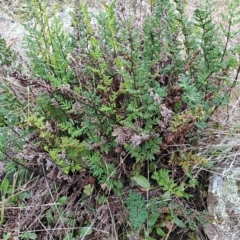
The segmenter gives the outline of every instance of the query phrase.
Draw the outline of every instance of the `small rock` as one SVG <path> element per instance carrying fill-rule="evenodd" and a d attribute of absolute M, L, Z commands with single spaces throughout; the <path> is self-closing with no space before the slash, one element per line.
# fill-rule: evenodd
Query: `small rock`
<path fill-rule="evenodd" d="M 223 176 L 222 172 L 218 170 L 218 174 L 216 173 L 213 174 L 210 179 L 209 189 L 208 196 L 208 210 L 212 218 L 211 222 L 203 228 L 205 232 L 209 238 L 209 240 L 227 240 L 225 239 L 234 240 L 239 240 L 240 238 L 240 182 L 240 167 L 236 167 L 227 172 L 227 175 Z"/>

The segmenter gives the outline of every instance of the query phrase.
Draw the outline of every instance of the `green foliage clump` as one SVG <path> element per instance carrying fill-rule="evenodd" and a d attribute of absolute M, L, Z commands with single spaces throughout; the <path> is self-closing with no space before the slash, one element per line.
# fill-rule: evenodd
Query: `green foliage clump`
<path fill-rule="evenodd" d="M 6 153 L 11 147 L 12 151 L 21 149 L 23 143 L 19 139 L 23 138 L 27 133 L 26 129 L 17 130 L 20 126 L 27 110 L 24 101 L 20 101 L 14 87 L 7 80 L 13 72 L 17 69 L 21 70 L 21 64 L 17 63 L 17 55 L 7 45 L 5 39 L 0 36 L 0 76 L 1 80 L 0 89 L 0 100 L 1 104 L 0 111 L 0 161 L 7 157 Z"/>
<path fill-rule="evenodd" d="M 14 61 L 16 60 L 16 56 L 6 44 L 6 42 L 4 38 L 0 37 L 0 66 L 5 66 L 3 65 L 10 66 L 11 66 Z"/>
<path fill-rule="evenodd" d="M 96 189 L 107 193 L 122 194 L 121 189 L 129 183 L 132 176 L 144 176 L 140 179 L 149 179 L 149 172 L 152 176 L 151 187 L 142 190 L 148 192 L 155 188 L 160 188 L 163 193 L 179 199 L 189 199 L 191 195 L 185 192 L 186 182 L 177 184 L 168 170 L 158 168 L 168 164 L 181 169 L 179 173 L 190 179 L 191 187 L 196 187 L 197 181 L 191 173 L 192 165 L 201 163 L 206 166 L 210 165 L 206 160 L 187 150 L 186 146 L 199 136 L 208 123 L 209 119 L 219 106 L 227 103 L 230 91 L 237 82 L 230 82 L 230 72 L 235 69 L 238 75 L 240 68 L 233 49 L 228 44 L 231 34 L 233 11 L 227 20 L 228 26 L 220 28 L 226 39 L 226 43 L 219 37 L 219 30 L 212 21 L 211 8 L 196 8 L 193 19 L 188 18 L 185 12 L 185 4 L 181 1 L 160 0 L 150 1 L 148 10 L 139 18 L 134 15 L 134 9 L 122 8 L 119 15 L 119 5 L 116 0 L 110 4 L 105 4 L 104 8 L 94 15 L 80 0 L 71 14 L 73 32 L 66 34 L 62 21 L 57 17 L 58 7 L 55 3 L 50 8 L 46 1 L 28 0 L 28 11 L 26 15 L 30 21 L 25 26 L 27 32 L 23 45 L 26 50 L 30 72 L 24 73 L 17 71 L 12 75 L 19 84 L 30 89 L 27 101 L 23 101 L 6 86 L 0 100 L 9 103 L 12 98 L 12 104 L 0 109 L 0 126 L 20 129 L 25 133 L 31 133 L 31 141 L 59 167 L 64 174 L 73 175 L 80 172 L 93 178 Z M 132 228 L 136 230 L 146 223 L 148 215 L 144 199 L 138 194 L 130 192 L 125 202 Z M 0 50 L 5 54 L 0 54 L 0 63 L 8 66 L 15 58 L 0 38 Z M 186 225 L 174 214 L 175 209 L 168 204 L 167 210 L 169 215 L 167 220 L 163 218 L 165 229 L 171 220 L 180 228 Z M 166 236 L 159 225 L 160 215 L 154 216 L 149 234 L 155 229 L 160 237 Z M 92 182 L 86 182 L 91 189 L 88 195 L 92 194 Z M 151 180 L 147 180 L 149 187 Z"/>
<path fill-rule="evenodd" d="M 190 196 L 189 195 L 185 193 L 184 188 L 184 182 L 179 186 L 174 182 L 172 178 L 170 178 L 169 173 L 169 171 L 162 169 L 157 172 L 154 172 L 152 179 L 156 180 L 157 182 L 162 188 L 165 192 L 170 192 L 170 193 L 175 195 L 181 197 L 189 198 Z"/>
<path fill-rule="evenodd" d="M 115 13 L 115 4 L 106 5 L 105 9 L 95 16 L 91 16 L 86 6 L 81 3 L 72 14 L 74 31 L 70 36 L 64 32 L 62 23 L 56 16 L 57 6 L 50 12 L 46 3 L 35 0 L 29 5 L 34 9 L 30 11 L 33 24 L 26 27 L 28 33 L 25 39 L 25 45 L 34 76 L 44 80 L 45 84 L 44 89 L 45 93 L 36 101 L 39 120 L 44 118 L 41 129 L 34 127 L 38 131 L 44 148 L 59 166 L 67 173 L 90 167 L 96 173 L 92 158 L 97 155 L 110 161 L 112 157 L 116 163 L 120 161 L 122 155 L 125 151 L 131 160 L 133 168 L 139 172 L 146 161 L 153 161 L 166 149 L 172 150 L 171 144 L 185 144 L 198 129 L 206 126 L 207 120 L 215 108 L 221 104 L 226 97 L 222 91 L 223 87 L 227 86 L 226 77 L 226 71 L 236 65 L 236 61 L 222 50 L 224 44 L 219 44 L 215 28 L 210 19 L 210 12 L 196 9 L 194 21 L 189 21 L 184 12 L 184 6 L 177 0 L 174 5 L 168 1 L 152 3 L 151 14 L 146 16 L 142 23 L 143 28 L 133 28 L 135 21 L 133 17 L 123 19 Z M 66 152 L 67 166 L 57 155 Z M 46 125 L 50 123 L 55 126 L 51 134 Z M 92 25 L 91 18 L 95 18 L 96 26 Z"/>
<path fill-rule="evenodd" d="M 72 70 L 68 68 L 68 54 L 73 50 L 73 45 L 72 38 L 70 38 L 64 33 L 63 29 L 63 25 L 55 15 L 58 10 L 58 6 L 59 5 L 55 4 L 52 12 L 47 5 L 46 1 L 30 0 L 28 3 L 28 9 L 35 9 L 32 11 L 30 10 L 30 17 L 33 21 L 33 25 L 24 25 L 28 33 L 29 34 L 25 35 L 24 47 L 27 51 L 26 52 L 30 60 L 30 64 L 35 75 L 52 84 L 50 85 L 57 86 L 71 82 L 72 78 Z"/>
<path fill-rule="evenodd" d="M 141 195 L 137 194 L 131 191 L 125 201 L 125 203 L 127 206 L 129 216 L 129 220 L 133 229 L 136 230 L 140 228 L 142 224 L 144 224 L 147 219 L 148 215 L 145 202 Z"/>

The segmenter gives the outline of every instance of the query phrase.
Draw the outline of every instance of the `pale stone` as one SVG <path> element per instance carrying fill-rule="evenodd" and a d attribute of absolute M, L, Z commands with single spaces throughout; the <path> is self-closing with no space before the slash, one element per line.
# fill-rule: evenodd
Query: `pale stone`
<path fill-rule="evenodd" d="M 211 223 L 210 223 L 204 227 L 205 232 L 208 236 L 210 240 L 224 240 L 228 239 L 235 240 L 240 240 L 240 188 L 239 190 L 240 182 L 240 167 L 236 167 L 225 174 L 224 175 L 224 171 L 217 170 L 219 174 L 215 173 L 211 175 L 208 194 L 208 211 L 211 216 Z"/>

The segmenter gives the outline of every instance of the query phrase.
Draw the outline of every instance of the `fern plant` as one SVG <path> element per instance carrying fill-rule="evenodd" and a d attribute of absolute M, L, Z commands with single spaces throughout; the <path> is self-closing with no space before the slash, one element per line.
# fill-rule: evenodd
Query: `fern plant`
<path fill-rule="evenodd" d="M 117 0 L 103 6 L 105 8 L 94 14 L 80 1 L 71 14 L 73 31 L 69 34 L 64 32 L 63 24 L 57 16 L 58 6 L 54 5 L 50 7 L 46 1 L 28 0 L 28 13 L 24 16 L 29 18 L 29 24 L 24 24 L 27 32 L 23 45 L 29 58 L 30 73 L 24 73 L 20 70 L 12 72 L 12 77 L 21 85 L 28 88 L 31 95 L 31 101 L 25 101 L 15 94 L 9 86 L 3 86 L 4 93 L 0 97 L 8 106 L 0 110 L 0 126 L 5 127 L 17 128 L 33 134 L 32 142 L 38 146 L 39 151 L 44 151 L 63 172 L 70 175 L 80 173 L 94 178 L 96 187 L 105 193 L 121 195 L 122 184 L 127 185 L 132 176 L 140 175 L 146 178 L 153 173 L 151 185 L 159 188 L 164 192 L 188 199 L 190 196 L 184 191 L 185 183 L 175 184 L 170 172 L 160 167 L 169 164 L 183 168 L 180 173 L 192 178 L 190 165 L 198 163 L 204 164 L 204 160 L 193 153 L 187 151 L 186 144 L 193 144 L 192 138 L 198 136 L 207 125 L 210 117 L 217 108 L 228 101 L 228 96 L 236 81 L 240 68 L 232 49 L 228 47 L 228 40 L 232 34 L 230 30 L 221 30 L 227 38 L 226 44 L 221 39 L 211 17 L 211 8 L 199 8 L 194 11 L 194 19 L 189 19 L 185 11 L 185 3 L 178 0 L 160 0 L 150 1 L 148 11 L 139 17 L 133 13 L 139 9 L 122 8 L 119 15 L 119 5 Z M 133 229 L 138 230 L 147 220 L 147 211 L 144 197 L 131 192 L 126 200 L 130 223 Z M 0 55 L 0 61 L 8 66 L 14 57 L 4 43 L 0 41 L 0 47 L 6 54 Z M 230 84 L 229 76 L 233 69 L 237 70 L 235 82 Z M 171 212 L 171 218 L 181 227 L 185 225 Z M 229 20 L 227 29 L 231 29 L 233 21 Z M 158 236 L 165 236 L 160 231 Z M 155 230 L 154 224 L 150 226 Z M 233 48 L 239 50 L 239 46 Z M 7 138 L 7 132 L 3 137 Z"/>
<path fill-rule="evenodd" d="M 58 6 L 59 5 L 55 4 L 51 12 L 48 6 L 46 1 L 30 0 L 28 2 L 28 9 L 35 9 L 29 11 L 32 24 L 24 25 L 28 33 L 29 34 L 25 35 L 24 44 L 25 49 L 27 49 L 26 53 L 30 60 L 30 66 L 32 67 L 34 75 L 39 77 L 50 83 L 54 86 L 58 86 L 74 81 L 72 74 L 72 72 L 68 67 L 69 60 L 68 55 L 73 48 L 73 44 L 70 38 L 64 33 L 63 29 L 63 25 L 57 17 L 56 14 L 58 10 Z"/>
<path fill-rule="evenodd" d="M 231 68 L 236 67 L 236 62 L 231 54 L 227 55 L 211 20 L 211 11 L 195 9 L 194 21 L 188 19 L 185 13 L 184 5 L 179 1 L 156 1 L 151 3 L 151 14 L 147 15 L 142 24 L 142 28 L 133 28 L 135 19 L 131 15 L 126 19 L 116 14 L 114 3 L 108 5 L 96 15 L 92 16 L 89 12 L 87 6 L 81 3 L 72 14 L 74 31 L 69 35 L 64 34 L 62 22 L 53 14 L 57 12 L 57 7 L 50 11 L 46 3 L 38 0 L 33 0 L 30 4 L 31 8 L 30 13 L 34 24 L 25 27 L 29 33 L 25 39 L 25 45 L 33 71 L 33 75 L 45 80 L 45 85 L 41 84 L 44 93 L 37 100 L 37 111 L 43 113 L 45 133 L 41 132 L 41 137 L 46 143 L 57 135 L 57 140 L 43 147 L 55 160 L 59 165 L 63 163 L 56 157 L 72 142 L 78 143 L 74 148 L 81 144 L 76 158 L 85 159 L 85 166 L 93 169 L 97 167 L 92 164 L 90 159 L 97 154 L 103 154 L 108 160 L 112 158 L 119 162 L 122 154 L 126 152 L 132 160 L 130 161 L 134 169 L 140 171 L 146 160 L 154 161 L 161 153 L 172 145 L 185 144 L 197 130 L 205 127 L 208 119 L 215 107 L 223 103 L 223 89 L 229 84 L 225 80 L 228 72 Z M 56 133 L 49 136 L 46 125 L 50 122 L 55 126 Z M 66 172 L 79 170 L 81 166 L 73 167 L 76 162 L 71 156 L 70 167 Z M 95 26 L 92 25 L 91 19 L 95 19 Z M 69 144 L 62 144 L 63 139 Z"/>
<path fill-rule="evenodd" d="M 162 169 L 157 172 L 154 172 L 153 176 L 152 174 L 152 179 L 156 180 L 159 186 L 161 186 L 164 191 L 164 192 L 168 192 L 175 195 L 179 197 L 183 197 L 188 198 L 192 196 L 188 194 L 185 191 L 184 186 L 184 182 L 180 183 L 182 184 L 178 186 L 174 181 L 169 175 L 169 171 Z"/>
<path fill-rule="evenodd" d="M 0 36 L 0 53 L 1 51 L 0 58 L 0 66 L 4 67 L 4 65 L 9 67 L 10 66 L 15 62 L 16 58 L 16 54 L 14 54 L 12 50 L 7 45 L 5 39 Z"/>
<path fill-rule="evenodd" d="M 146 206 L 144 200 L 141 195 L 139 195 L 131 191 L 125 201 L 125 203 L 127 206 L 129 216 L 129 220 L 131 224 L 131 226 L 134 230 L 138 230 L 141 226 L 147 219 L 147 215 L 148 217 Z"/>
<path fill-rule="evenodd" d="M 23 139 L 28 134 L 27 130 L 21 127 L 25 116 L 27 112 L 27 109 L 24 100 L 22 101 L 19 100 L 19 96 L 16 92 L 16 90 L 7 80 L 15 69 L 21 69 L 20 63 L 17 63 L 17 56 L 7 45 L 5 40 L 0 36 L 0 68 L 1 66 L 0 75 L 1 73 L 0 98 L 1 103 L 0 112 L 0 158 L 1 160 L 7 157 L 9 161 L 9 155 L 6 155 L 9 149 L 15 150 L 20 150 L 25 141 L 19 141 L 18 138 Z"/>

